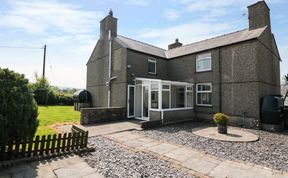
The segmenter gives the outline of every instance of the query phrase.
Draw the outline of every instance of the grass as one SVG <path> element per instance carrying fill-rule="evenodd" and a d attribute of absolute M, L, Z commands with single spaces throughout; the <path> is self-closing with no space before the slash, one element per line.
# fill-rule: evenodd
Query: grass
<path fill-rule="evenodd" d="M 60 123 L 75 122 L 79 122 L 80 120 L 80 112 L 74 110 L 73 106 L 39 106 L 38 109 L 39 115 L 38 117 L 39 121 L 39 125 L 38 127 L 35 135 L 42 135 L 53 134 L 57 133 L 56 131 L 49 127 L 49 126 Z"/>

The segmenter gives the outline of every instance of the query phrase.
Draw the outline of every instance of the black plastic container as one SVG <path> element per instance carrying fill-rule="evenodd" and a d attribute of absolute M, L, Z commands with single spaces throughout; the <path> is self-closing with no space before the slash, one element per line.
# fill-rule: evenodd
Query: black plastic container
<path fill-rule="evenodd" d="M 280 96 L 282 95 L 269 95 L 271 96 L 266 96 L 262 98 L 261 107 L 261 122 L 267 124 L 273 124 L 277 125 L 282 123 L 284 120 L 285 119 L 284 114 L 284 107 L 283 98 Z"/>

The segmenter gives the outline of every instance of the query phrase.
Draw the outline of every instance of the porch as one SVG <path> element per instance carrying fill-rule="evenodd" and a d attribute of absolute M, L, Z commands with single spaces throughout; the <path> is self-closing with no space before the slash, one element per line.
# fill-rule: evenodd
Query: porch
<path fill-rule="evenodd" d="M 146 121 L 162 121 L 162 123 L 167 122 L 173 122 L 193 118 L 194 116 L 193 105 L 194 107 L 193 98 L 193 84 L 185 82 L 181 82 L 162 80 L 156 79 L 140 78 L 136 78 L 134 85 L 128 85 L 127 112 L 127 118 L 134 118 Z"/>

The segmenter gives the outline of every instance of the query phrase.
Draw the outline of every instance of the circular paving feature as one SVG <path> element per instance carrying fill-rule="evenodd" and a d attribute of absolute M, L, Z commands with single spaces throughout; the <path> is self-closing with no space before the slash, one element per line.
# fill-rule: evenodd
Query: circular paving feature
<path fill-rule="evenodd" d="M 196 135 L 212 139 L 224 141 L 235 142 L 250 142 L 257 141 L 259 138 L 259 136 L 246 131 L 241 130 L 234 127 L 228 127 L 228 133 L 226 134 L 219 134 L 217 130 L 217 127 L 200 127 L 192 130 L 192 133 Z"/>

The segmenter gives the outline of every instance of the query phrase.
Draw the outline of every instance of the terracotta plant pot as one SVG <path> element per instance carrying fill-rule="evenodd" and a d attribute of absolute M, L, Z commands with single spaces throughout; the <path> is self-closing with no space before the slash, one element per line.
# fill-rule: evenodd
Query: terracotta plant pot
<path fill-rule="evenodd" d="M 217 124 L 218 132 L 218 133 L 223 134 L 227 134 L 227 124 L 226 123 L 224 124 Z"/>

